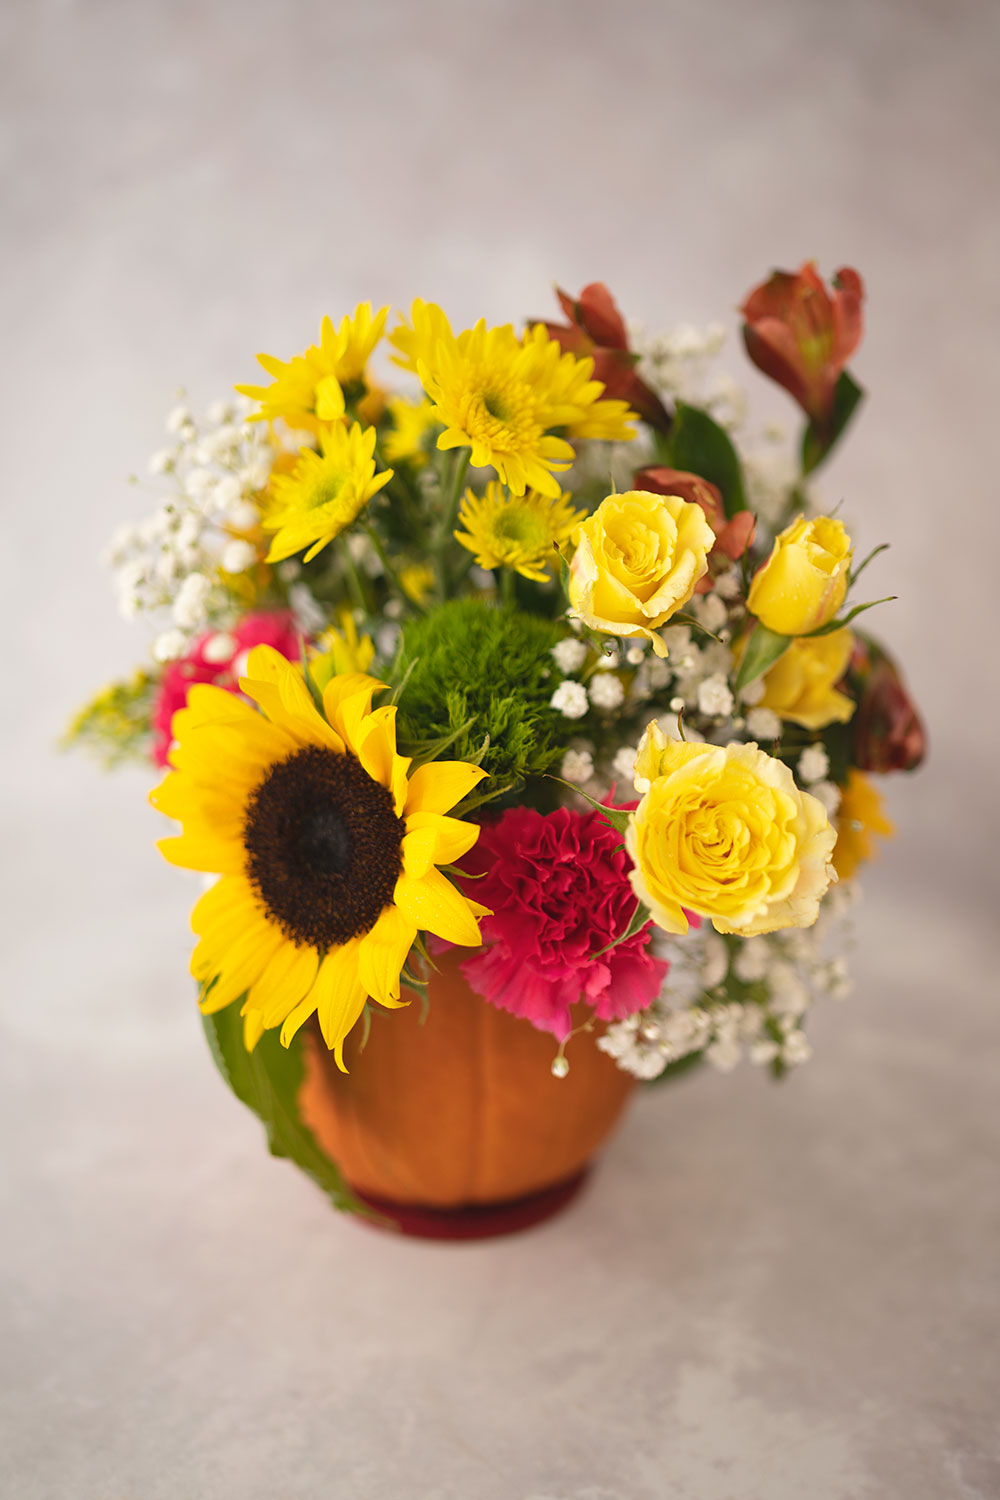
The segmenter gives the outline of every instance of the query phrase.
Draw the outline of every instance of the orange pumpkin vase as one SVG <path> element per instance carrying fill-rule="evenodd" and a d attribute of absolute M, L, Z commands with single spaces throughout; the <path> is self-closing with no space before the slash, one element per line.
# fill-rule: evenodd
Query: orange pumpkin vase
<path fill-rule="evenodd" d="M 431 975 L 426 1020 L 418 997 L 404 1010 L 375 1014 L 365 1047 L 357 1026 L 346 1046 L 347 1075 L 341 1072 L 317 1036 L 309 1035 L 299 1102 L 301 1117 L 359 1195 L 409 1233 L 466 1239 L 523 1227 L 556 1211 L 580 1185 L 590 1160 L 614 1128 L 636 1083 L 598 1048 L 590 1032 L 574 1037 L 568 1048 L 569 1072 L 564 1078 L 553 1077 L 554 1037 L 484 1001 L 470 989 L 459 969 L 465 953 L 452 949 L 437 960 L 440 972 Z"/>

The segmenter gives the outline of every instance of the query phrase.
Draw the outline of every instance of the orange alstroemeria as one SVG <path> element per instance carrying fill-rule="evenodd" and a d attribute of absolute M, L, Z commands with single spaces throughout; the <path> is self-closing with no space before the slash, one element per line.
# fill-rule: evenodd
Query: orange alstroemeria
<path fill-rule="evenodd" d="M 811 260 L 797 272 L 778 271 L 749 294 L 741 309 L 745 320 L 743 332 L 747 351 L 759 369 L 785 388 L 820 427 L 826 425 L 831 418 L 837 381 L 862 339 L 864 287 L 860 275 L 852 268 L 842 268 L 833 275 L 832 292 L 826 287 Z"/>
<path fill-rule="evenodd" d="M 597 282 L 586 285 L 577 300 L 557 287 L 556 292 L 562 308 L 569 321 L 566 325 L 547 322 L 543 324 L 549 336 L 558 342 L 563 351 L 594 359 L 594 378 L 604 384 L 606 397 L 626 400 L 631 408 L 654 427 L 667 431 L 671 423 L 671 417 L 659 397 L 635 372 L 639 356 L 629 350 L 626 327 L 615 302 L 604 283 Z"/>

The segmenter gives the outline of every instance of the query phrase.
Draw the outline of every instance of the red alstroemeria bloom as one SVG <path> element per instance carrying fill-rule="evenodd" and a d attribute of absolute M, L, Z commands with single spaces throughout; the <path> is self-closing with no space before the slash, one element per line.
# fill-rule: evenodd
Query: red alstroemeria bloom
<path fill-rule="evenodd" d="M 840 376 L 860 342 L 863 330 L 862 304 L 865 288 L 857 271 L 843 267 L 834 274 L 831 294 L 820 277 L 812 260 L 795 273 L 778 271 L 749 294 L 741 309 L 746 320 L 743 331 L 747 351 L 758 368 L 785 388 L 820 427 L 828 423 L 832 413 L 835 389 Z"/>
<path fill-rule="evenodd" d="M 636 489 L 664 495 L 673 495 L 700 506 L 717 538 L 709 558 L 710 562 L 722 555 L 734 561 L 741 558 L 753 540 L 756 524 L 754 516 L 747 510 L 739 512 L 731 519 L 727 519 L 722 496 L 718 487 L 696 474 L 663 466 L 653 466 L 637 471 L 633 482 Z M 707 593 L 712 587 L 712 577 L 707 573 L 695 587 L 695 594 Z"/>
<path fill-rule="evenodd" d="M 894 662 L 878 648 L 860 645 L 852 662 L 852 671 L 863 683 L 853 726 L 853 760 L 862 771 L 882 773 L 898 770 L 914 770 L 923 760 L 926 753 L 926 734 L 922 721 Z"/>
<path fill-rule="evenodd" d="M 659 397 L 638 375 L 635 369 L 639 356 L 629 350 L 625 324 L 611 294 L 603 283 L 596 282 L 587 285 L 576 300 L 557 287 L 556 292 L 569 324 L 543 323 L 549 336 L 558 342 L 563 351 L 594 359 L 594 378 L 604 383 L 606 397 L 626 400 L 634 411 L 652 425 L 665 431 L 669 429 L 671 418 Z"/>

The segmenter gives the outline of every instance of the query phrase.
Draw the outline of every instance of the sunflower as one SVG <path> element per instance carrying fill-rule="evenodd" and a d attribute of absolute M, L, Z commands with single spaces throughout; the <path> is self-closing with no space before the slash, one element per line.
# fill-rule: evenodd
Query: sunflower
<path fill-rule="evenodd" d="M 491 481 L 481 497 L 469 488 L 462 499 L 458 520 L 467 531 L 453 533 L 461 545 L 473 553 L 479 567 L 493 569 L 505 566 L 513 568 L 524 577 L 539 582 L 545 582 L 549 576 L 547 566 L 554 549 L 569 538 L 576 526 L 585 518 L 586 511 L 571 508 L 569 492 L 562 492 L 557 499 L 530 490 L 522 497 L 506 495 L 500 483 Z"/>
<path fill-rule="evenodd" d="M 439 450 L 469 446 L 474 467 L 492 466 L 514 494 L 521 495 L 530 487 L 557 500 L 562 492 L 555 474 L 568 468 L 575 455 L 567 436 L 629 439 L 635 435 L 628 423 L 635 418 L 625 402 L 600 400 L 603 384 L 592 379 L 593 360 L 563 352 L 540 323 L 519 339 L 510 324 L 488 329 L 484 320 L 456 336 L 440 308 L 417 301 L 412 308 L 412 326 L 400 325 L 389 339 L 403 356 L 397 362 L 416 370 L 444 430 L 436 440 Z"/>
<path fill-rule="evenodd" d="M 322 319 L 319 346 L 310 346 L 303 354 L 285 362 L 266 354 L 258 354 L 258 362 L 272 378 L 271 386 L 238 385 L 236 390 L 261 404 L 251 420 L 273 420 L 282 417 L 291 428 L 317 432 L 325 425 L 342 420 L 346 409 L 345 388 L 351 393 L 364 382 L 367 362 L 383 334 L 388 306 L 373 315 L 371 303 L 358 304 L 353 315 L 344 317 L 336 329 L 328 316 Z"/>
<path fill-rule="evenodd" d="M 322 695 L 323 712 L 316 707 L 302 673 L 269 646 L 252 650 L 241 688 L 263 712 L 220 688 L 196 684 L 173 721 L 172 769 L 151 796 L 154 806 L 182 823 L 182 835 L 160 841 L 161 852 L 174 864 L 220 875 L 192 911 L 192 928 L 199 938 L 190 967 L 202 988 L 200 1009 L 209 1014 L 242 999 L 245 1044 L 252 1049 L 264 1030 L 279 1027 L 283 1046 L 315 1012 L 324 1040 L 344 1070 L 343 1044 L 369 999 L 389 1008 L 399 1007 L 402 967 L 420 929 L 456 945 L 479 946 L 478 920 L 487 910 L 459 893 L 437 866 L 459 859 L 477 842 L 478 826 L 445 815 L 485 774 L 466 762 L 430 762 L 410 773 L 411 761 L 396 752 L 394 707 L 371 708 L 372 694 L 384 685 L 358 672 L 333 677 Z"/>
<path fill-rule="evenodd" d="M 278 562 L 308 548 L 304 561 L 309 561 L 353 521 L 370 499 L 393 477 L 391 468 L 376 475 L 374 453 L 376 430 L 354 423 L 349 430 L 340 423 L 320 435 L 320 453 L 304 447 L 291 474 L 278 474 L 272 481 L 273 503 L 263 523 L 266 530 L 276 531 L 266 561 Z"/>

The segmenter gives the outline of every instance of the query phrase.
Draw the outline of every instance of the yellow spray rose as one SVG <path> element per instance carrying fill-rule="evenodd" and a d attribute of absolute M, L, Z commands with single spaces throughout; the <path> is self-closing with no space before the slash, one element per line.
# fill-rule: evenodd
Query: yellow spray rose
<path fill-rule="evenodd" d="M 631 491 L 607 497 L 574 534 L 576 549 L 570 569 L 569 600 L 581 619 L 593 628 L 620 637 L 647 637 L 657 655 L 666 656 L 666 647 L 654 632 L 690 599 L 697 583 L 707 570 L 707 555 L 716 539 L 701 507 L 675 496 L 663 496 L 644 491 Z"/>
<path fill-rule="evenodd" d="M 859 865 L 874 858 L 877 852 L 875 837 L 890 838 L 895 834 L 895 827 L 885 814 L 881 798 L 869 778 L 853 767 L 849 770 L 847 783 L 843 790 L 836 818 L 837 838 L 833 859 L 838 876 L 846 880 L 854 875 Z"/>
<path fill-rule="evenodd" d="M 842 522 L 826 516 L 810 520 L 800 516 L 776 537 L 770 556 L 753 578 L 748 598 L 748 608 L 767 628 L 780 634 L 799 636 L 820 628 L 834 618 L 846 596 L 852 553 L 851 540 Z"/>
<path fill-rule="evenodd" d="M 770 709 L 781 718 L 815 731 L 835 722 L 847 723 L 855 712 L 856 702 L 836 689 L 848 666 L 853 646 L 853 633 L 844 628 L 821 636 L 795 639 L 763 677 L 764 694 L 759 701 L 760 706 Z"/>
<path fill-rule="evenodd" d="M 788 767 L 751 744 L 732 743 L 724 747 L 667 739 L 655 721 L 646 728 L 635 762 L 635 786 L 643 796 L 626 829 L 626 847 L 635 865 L 629 877 L 636 896 L 649 907 L 654 921 L 668 932 L 681 934 L 689 930 L 685 909 L 711 919 L 717 931 L 749 936 L 784 928 L 810 926 L 816 920 L 821 899 L 836 876 L 830 861 L 836 836 L 820 800 L 798 788 Z"/>

